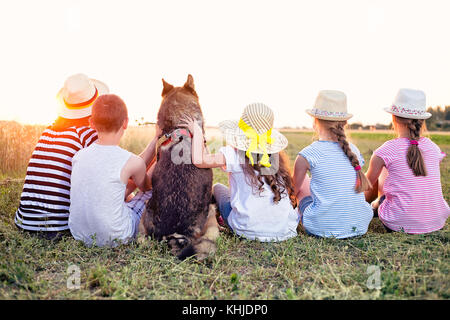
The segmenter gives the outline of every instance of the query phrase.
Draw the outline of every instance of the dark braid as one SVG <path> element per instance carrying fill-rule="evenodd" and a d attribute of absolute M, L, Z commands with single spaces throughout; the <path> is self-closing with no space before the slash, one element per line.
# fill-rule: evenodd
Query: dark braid
<path fill-rule="evenodd" d="M 345 121 L 329 121 L 319 120 L 319 122 L 326 125 L 331 133 L 335 136 L 341 148 L 345 154 L 348 158 L 352 166 L 356 169 L 360 164 L 358 158 L 352 150 L 347 140 L 345 133 L 345 125 L 348 123 Z M 358 169 L 360 170 L 356 170 L 357 175 L 357 179 L 355 187 L 355 191 L 359 193 L 360 192 L 366 191 L 372 188 L 371 184 L 363 172 L 361 168 Z"/>

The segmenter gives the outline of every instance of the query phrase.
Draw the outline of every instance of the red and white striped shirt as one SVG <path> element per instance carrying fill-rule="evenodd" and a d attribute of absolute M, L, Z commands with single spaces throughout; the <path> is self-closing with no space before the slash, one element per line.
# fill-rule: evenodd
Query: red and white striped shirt
<path fill-rule="evenodd" d="M 61 231 L 69 229 L 68 224 L 70 201 L 70 187 L 72 164 L 72 159 L 76 152 L 97 140 L 97 135 L 96 131 L 86 126 L 80 127 L 73 127 L 57 130 L 50 127 L 44 130 L 33 152 L 28 165 L 26 177 L 18 209 L 15 216 L 15 222 L 18 227 L 32 231 Z"/>
<path fill-rule="evenodd" d="M 410 145 L 410 140 L 405 138 L 394 139 L 386 142 L 376 150 L 375 154 L 383 160 L 388 173 L 383 188 L 386 198 L 379 207 L 379 218 L 386 226 L 393 230 L 414 234 L 427 233 L 441 229 L 444 225 L 450 213 L 450 209 L 443 196 L 440 175 L 440 163 L 445 156 L 436 144 L 423 136 L 419 141 L 418 145 L 423 157 L 427 172 L 427 176 L 415 176 L 407 161 L 407 151 Z"/>

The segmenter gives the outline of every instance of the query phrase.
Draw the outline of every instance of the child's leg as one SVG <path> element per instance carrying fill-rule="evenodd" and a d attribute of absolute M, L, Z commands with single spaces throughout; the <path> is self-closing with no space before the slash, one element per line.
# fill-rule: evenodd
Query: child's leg
<path fill-rule="evenodd" d="M 133 236 L 136 237 L 138 233 L 141 217 L 146 205 L 148 199 L 149 200 L 150 199 L 152 195 L 152 191 L 151 190 L 144 193 L 145 192 L 139 192 L 128 202 L 126 202 L 126 205 L 132 210 L 134 214 L 132 216 L 133 221 L 134 225 L 134 231 Z"/>
<path fill-rule="evenodd" d="M 213 187 L 213 193 L 214 197 L 216 200 L 219 211 L 226 224 L 228 225 L 228 217 L 232 210 L 230 200 L 230 192 L 229 188 L 222 184 L 218 183 L 216 183 Z"/>

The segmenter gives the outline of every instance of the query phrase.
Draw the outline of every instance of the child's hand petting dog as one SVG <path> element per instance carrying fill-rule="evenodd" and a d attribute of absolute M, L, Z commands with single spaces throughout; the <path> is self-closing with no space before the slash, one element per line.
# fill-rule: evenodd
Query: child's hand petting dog
<path fill-rule="evenodd" d="M 192 133 L 193 133 L 197 130 L 200 130 L 200 133 L 202 130 L 197 121 L 197 120 L 188 115 L 184 115 L 180 120 L 180 126 L 186 128 Z"/>

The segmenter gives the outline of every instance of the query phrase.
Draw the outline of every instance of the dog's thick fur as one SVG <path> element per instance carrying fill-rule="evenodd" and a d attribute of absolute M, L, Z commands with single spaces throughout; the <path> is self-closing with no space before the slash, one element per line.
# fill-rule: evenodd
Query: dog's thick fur
<path fill-rule="evenodd" d="M 156 240 L 167 240 L 172 252 L 182 259 L 195 254 L 199 260 L 216 251 L 215 241 L 219 233 L 215 215 L 216 214 L 215 205 L 211 205 L 212 189 L 212 169 L 199 169 L 191 163 L 191 139 L 184 139 L 177 143 L 161 146 L 158 151 L 158 158 L 152 178 L 153 194 L 146 207 L 142 220 L 145 234 L 153 236 Z M 163 80 L 162 102 L 158 113 L 157 122 L 163 134 L 169 134 L 179 127 L 181 118 L 187 114 L 197 120 L 200 125 L 204 130 L 204 122 L 192 76 L 190 74 L 183 87 L 174 87 Z"/>

